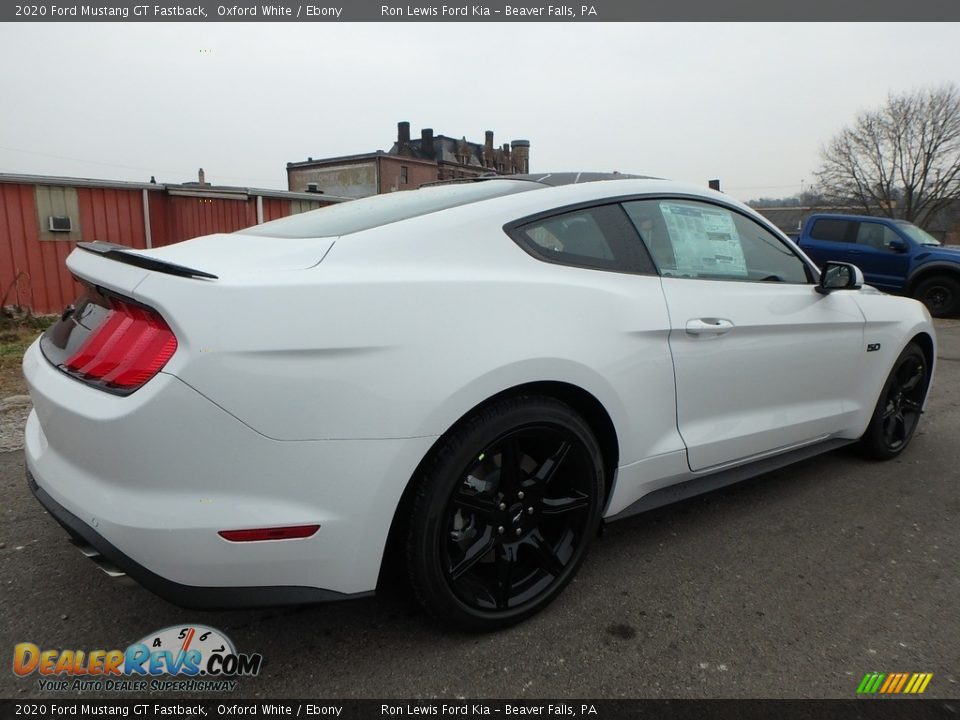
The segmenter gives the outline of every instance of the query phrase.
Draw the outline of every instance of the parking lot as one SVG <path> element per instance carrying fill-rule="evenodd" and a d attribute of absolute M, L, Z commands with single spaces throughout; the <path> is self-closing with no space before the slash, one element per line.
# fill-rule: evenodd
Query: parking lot
<path fill-rule="evenodd" d="M 482 698 L 753 697 L 852 697 L 865 672 L 933 672 L 926 696 L 960 696 L 960 571 L 960 321 L 938 322 L 940 345 L 937 378 L 920 432 L 904 456 L 887 464 L 866 462 L 845 449 L 778 472 L 609 526 L 574 583 L 547 611 L 520 626 L 496 634 L 476 636 L 445 631 L 430 621 L 398 589 L 368 601 L 282 610 L 207 613 L 177 609 L 137 586 L 113 582 L 67 542 L 65 533 L 31 497 L 24 480 L 22 451 L 0 453 L 0 651 L 10 658 L 15 643 L 31 641 L 42 648 L 120 649 L 153 631 L 176 624 L 201 623 L 223 630 L 242 652 L 262 652 L 266 663 L 259 677 L 242 680 L 234 697 L 458 697 Z M 9 669 L 0 672 L 0 697 L 52 697 L 39 691 L 36 679 L 17 679 Z"/>

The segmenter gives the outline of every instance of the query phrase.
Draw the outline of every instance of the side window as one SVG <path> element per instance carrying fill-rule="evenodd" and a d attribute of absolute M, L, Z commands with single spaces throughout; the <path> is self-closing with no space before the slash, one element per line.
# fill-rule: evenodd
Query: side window
<path fill-rule="evenodd" d="M 853 238 L 850 231 L 851 225 L 850 221 L 834 219 L 819 219 L 814 222 L 809 234 L 811 239 L 823 241 L 836 242 L 853 242 Z"/>
<path fill-rule="evenodd" d="M 612 204 L 578 210 L 542 218 L 527 223 L 506 227 L 507 231 L 521 247 L 536 258 L 554 263 L 587 268 L 623 272 L 652 274 L 656 272 L 652 262 L 637 239 L 630 222 L 619 205 Z"/>
<path fill-rule="evenodd" d="M 798 283 L 811 283 L 811 276 L 805 263 L 781 240 L 751 219 L 725 208 L 695 201 L 679 200 L 644 200 L 624 203 L 627 213 L 649 250 L 660 273 L 667 277 Z"/>
<path fill-rule="evenodd" d="M 892 251 L 890 247 L 891 242 L 900 238 L 895 232 L 887 226 L 881 223 L 871 222 L 860 222 L 856 238 L 857 244 L 863 245 L 880 250 Z"/>

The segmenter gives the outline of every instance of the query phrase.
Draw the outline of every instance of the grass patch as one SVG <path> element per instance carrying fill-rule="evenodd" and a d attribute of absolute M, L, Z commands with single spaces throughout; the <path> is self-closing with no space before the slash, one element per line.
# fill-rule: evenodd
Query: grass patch
<path fill-rule="evenodd" d="M 0 399 L 12 395 L 27 394 L 26 384 L 22 375 L 21 364 L 23 354 L 36 338 L 58 318 L 54 316 L 27 317 L 21 320 L 14 320 L 0 316 Z"/>

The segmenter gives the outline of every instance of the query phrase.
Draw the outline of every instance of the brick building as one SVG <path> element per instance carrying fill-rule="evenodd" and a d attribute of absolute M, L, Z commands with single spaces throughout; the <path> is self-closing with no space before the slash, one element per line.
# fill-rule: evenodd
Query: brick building
<path fill-rule="evenodd" d="M 516 140 L 495 148 L 493 131 L 486 131 L 484 143 L 478 143 L 435 134 L 431 128 L 422 129 L 420 139 L 411 139 L 409 122 L 399 122 L 396 140 L 390 150 L 330 158 L 287 163 L 288 185 L 289 191 L 321 193 L 352 198 L 415 188 L 426 182 L 473 177 L 485 174 L 529 173 L 529 140 Z"/>

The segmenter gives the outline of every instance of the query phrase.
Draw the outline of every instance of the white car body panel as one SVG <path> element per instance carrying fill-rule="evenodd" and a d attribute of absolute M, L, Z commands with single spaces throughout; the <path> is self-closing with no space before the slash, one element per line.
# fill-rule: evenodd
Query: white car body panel
<path fill-rule="evenodd" d="M 83 384 L 52 367 L 34 343 L 23 362 L 35 406 L 26 430 L 26 463 L 40 488 L 145 568 L 176 583 L 213 587 L 304 586 L 351 594 L 374 590 L 395 509 L 416 470 L 437 440 L 471 410 L 497 394 L 531 383 L 557 383 L 580 389 L 602 404 L 616 432 L 618 469 L 604 513 L 613 517 L 654 490 L 696 477 L 698 471 L 718 469 L 826 438 L 855 439 L 864 431 L 892 362 L 912 336 L 934 332 L 922 305 L 865 291 L 818 295 L 813 286 L 664 278 L 550 264 L 533 258 L 503 233 L 504 224 L 545 210 L 606 197 L 649 194 L 714 199 L 757 219 L 756 213 L 724 196 L 668 181 L 620 180 L 533 190 L 457 207 L 336 238 L 286 239 L 220 234 L 138 254 L 214 273 L 218 280 L 187 278 L 146 270 L 78 249 L 67 260 L 72 273 L 155 308 L 173 329 L 179 347 L 159 375 L 125 398 Z M 314 522 L 322 529 L 309 539 L 231 544 L 217 535 L 218 530 Z M 686 334 L 688 320 L 722 317 L 735 325 L 728 334 L 706 338 Z M 866 354 L 867 342 L 880 342 L 883 351 Z"/>
<path fill-rule="evenodd" d="M 691 470 L 700 471 L 782 448 L 786 448 L 828 437 L 848 426 L 858 409 L 844 399 L 853 380 L 863 348 L 863 316 L 850 293 L 818 294 L 812 286 L 771 283 L 765 284 L 671 278 L 662 279 L 672 321 L 670 344 L 676 371 L 679 428 L 688 449 Z M 715 333 L 709 329 L 701 333 L 688 325 L 717 319 L 725 322 Z"/>

